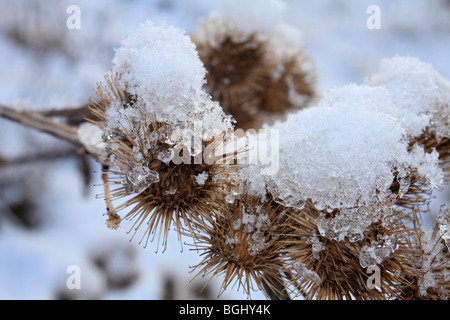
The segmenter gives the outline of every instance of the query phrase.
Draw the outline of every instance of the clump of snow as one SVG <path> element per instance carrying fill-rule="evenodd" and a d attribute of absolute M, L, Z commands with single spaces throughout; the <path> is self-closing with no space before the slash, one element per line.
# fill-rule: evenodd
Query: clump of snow
<path fill-rule="evenodd" d="M 183 30 L 167 24 L 155 25 L 150 21 L 146 21 L 133 33 L 123 40 L 113 59 L 113 66 L 108 75 L 111 79 L 115 79 L 116 90 L 132 98 L 130 102 L 125 104 L 119 98 L 113 99 L 106 109 L 105 132 L 109 133 L 118 130 L 132 131 L 131 123 L 140 122 L 144 119 L 153 119 L 157 121 L 166 123 L 166 143 L 176 144 L 181 141 L 185 143 L 198 132 L 194 130 L 194 121 L 201 124 L 200 139 L 202 139 L 203 133 L 212 130 L 226 131 L 232 127 L 232 121 L 230 116 L 225 115 L 219 104 L 211 100 L 210 96 L 203 91 L 203 87 L 205 80 L 205 70 L 193 43 Z M 107 96 L 112 96 L 110 91 Z"/>
<path fill-rule="evenodd" d="M 450 82 L 442 77 L 433 67 L 431 64 L 420 61 L 418 58 L 410 57 L 405 57 L 397 55 L 390 59 L 382 59 L 377 73 L 367 78 L 365 82 L 372 86 L 381 86 L 386 88 L 389 92 L 392 101 L 395 107 L 394 111 L 396 116 L 409 135 L 417 137 L 426 129 L 435 134 L 438 139 L 450 136 Z M 387 108 L 385 112 L 390 112 Z"/>
<path fill-rule="evenodd" d="M 205 70 L 195 51 L 195 47 L 188 36 L 179 28 L 169 25 L 155 25 L 150 21 L 146 21 L 133 33 L 121 42 L 121 47 L 117 49 L 113 61 L 113 70 L 121 74 L 121 82 L 127 85 L 126 90 L 132 95 L 137 95 L 145 104 L 146 110 L 166 112 L 170 118 L 171 108 L 180 108 L 182 103 L 194 101 L 201 92 L 204 82 Z M 158 110 L 165 107 L 170 110 Z"/>
<path fill-rule="evenodd" d="M 266 213 L 261 212 L 262 209 L 259 205 L 254 208 L 247 208 L 243 205 L 241 218 L 237 218 L 232 222 L 232 226 L 235 237 L 238 232 L 244 232 L 246 235 L 246 240 L 248 247 L 248 253 L 251 255 L 255 255 L 266 248 L 268 244 L 265 233 L 270 228 L 270 220 Z M 237 239 L 227 235 L 226 243 L 234 248 L 234 245 L 238 243 Z"/>
<path fill-rule="evenodd" d="M 361 267 L 366 268 L 370 266 L 379 265 L 385 261 L 391 259 L 397 250 L 399 246 L 397 237 L 394 235 L 389 236 L 387 235 L 382 237 L 379 241 L 373 241 L 370 245 L 366 245 L 362 247 L 360 254 L 360 263 Z"/>
<path fill-rule="evenodd" d="M 77 132 L 79 139 L 82 144 L 91 154 L 96 154 L 100 156 L 98 157 L 103 157 L 107 156 L 106 148 L 106 144 L 103 139 L 103 131 L 96 126 L 88 122 L 84 122 L 78 127 Z"/>
<path fill-rule="evenodd" d="M 279 0 L 225 0 L 220 3 L 219 12 L 222 18 L 230 24 L 233 28 L 237 28 L 242 33 L 248 36 L 254 33 L 261 32 L 266 33 L 271 31 L 271 29 L 282 21 L 286 6 L 284 2 Z"/>
<path fill-rule="evenodd" d="M 315 259 L 319 259 L 320 258 L 320 254 L 319 253 L 325 249 L 325 245 L 324 247 L 323 243 L 318 236 L 319 235 L 315 232 L 312 236 L 307 239 L 307 243 L 312 245 L 312 250 L 313 256 Z"/>
<path fill-rule="evenodd" d="M 269 189 L 284 205 L 296 206 L 310 198 L 318 209 L 333 208 L 351 208 L 357 205 L 371 204 L 375 199 L 386 201 L 394 176 L 394 169 L 408 167 L 414 159 L 407 151 L 407 142 L 404 138 L 405 131 L 398 121 L 388 114 L 378 112 L 374 106 L 391 103 L 385 99 L 386 94 L 384 89 L 369 89 L 370 95 L 351 94 L 354 89 L 365 91 L 365 87 L 350 87 L 336 88 L 325 95 L 318 106 L 303 110 L 293 115 L 284 123 L 277 125 L 280 131 L 280 161 L 278 173 L 269 177 Z"/>
<path fill-rule="evenodd" d="M 208 178 L 208 172 L 204 171 L 203 172 L 195 176 L 196 183 L 202 186 L 203 186 Z"/>
<path fill-rule="evenodd" d="M 305 264 L 299 262 L 294 265 L 294 268 L 300 278 L 311 281 L 316 285 L 320 285 L 321 281 L 321 279 L 319 275 L 314 271 L 307 268 Z"/>
<path fill-rule="evenodd" d="M 367 227 L 387 214 L 383 204 L 391 202 L 392 194 L 390 189 L 395 177 L 400 183 L 401 190 L 406 190 L 409 185 L 408 176 L 413 168 L 417 168 L 418 174 L 429 187 L 438 187 L 443 181 L 443 173 L 438 164 L 438 155 L 436 151 L 425 153 L 422 147 L 414 146 L 410 152 L 407 130 L 395 115 L 397 108 L 391 100 L 389 91 L 383 87 L 351 84 L 346 86 L 335 88 L 326 93 L 317 106 L 302 110 L 291 115 L 286 121 L 273 125 L 269 130 L 279 130 L 279 158 L 278 171 L 272 175 L 255 177 L 252 174 L 263 165 L 257 164 L 238 172 L 248 181 L 249 191 L 256 190 L 266 190 L 275 197 L 277 201 L 284 205 L 301 209 L 309 198 L 318 210 L 339 209 L 339 214 L 333 218 L 326 218 L 322 215 L 317 221 L 321 235 L 334 239 L 342 240 L 347 236 L 355 242 L 362 238 Z"/>
<path fill-rule="evenodd" d="M 380 206 L 375 203 L 367 205 L 363 205 L 350 208 L 341 208 L 339 214 L 332 218 L 327 218 L 323 212 L 315 221 L 319 232 L 321 236 L 338 241 L 343 241 L 347 239 L 351 242 L 356 242 L 364 239 L 364 232 L 369 228 L 372 223 L 379 221 L 384 217 L 389 216 L 393 209 L 388 206 Z"/>

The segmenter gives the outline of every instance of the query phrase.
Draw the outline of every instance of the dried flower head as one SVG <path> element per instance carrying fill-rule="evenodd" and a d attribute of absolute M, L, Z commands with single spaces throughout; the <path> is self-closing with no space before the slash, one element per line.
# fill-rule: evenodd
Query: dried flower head
<path fill-rule="evenodd" d="M 232 158 L 237 154 L 217 151 L 219 146 L 227 141 L 227 130 L 232 128 L 232 119 L 203 91 L 204 71 L 190 38 L 178 29 L 167 25 L 155 26 L 149 21 L 139 27 L 137 31 L 122 42 L 122 47 L 117 50 L 112 71 L 105 76 L 105 82 L 98 85 L 98 102 L 92 101 L 91 111 L 100 121 L 90 121 L 101 129 L 104 150 L 99 158 L 103 166 L 104 188 L 108 211 L 107 225 L 116 229 L 123 219 L 134 220 L 134 234 L 143 227 L 144 231 L 141 241 L 145 240 L 145 245 L 158 234 L 158 247 L 161 236 L 163 247 L 167 245 L 168 232 L 174 223 L 180 237 L 184 227 L 188 228 L 194 237 L 192 224 L 211 220 L 212 212 L 218 211 L 234 182 L 227 177 L 236 169 L 228 158 Z M 114 208 L 111 202 L 124 198 L 124 202 Z M 119 214 L 123 209 L 130 209 L 122 219 Z M 164 63 L 170 58 L 170 64 Z"/>
<path fill-rule="evenodd" d="M 192 155 L 186 157 L 187 149 L 178 149 L 169 143 L 165 134 L 164 125 L 153 121 L 144 126 L 145 120 L 138 124 L 133 124 L 133 132 L 125 133 L 121 140 L 116 140 L 109 143 L 111 147 L 109 160 L 104 162 L 108 167 L 108 180 L 111 190 L 107 196 L 112 200 L 120 199 L 132 195 L 132 197 L 116 207 L 117 213 L 125 209 L 130 209 L 123 219 L 135 220 L 133 227 L 136 231 L 140 228 L 146 229 L 142 238 L 146 237 L 146 244 L 151 235 L 155 236 L 156 232 L 163 233 L 163 247 L 167 245 L 167 237 L 173 221 L 180 236 L 183 226 L 188 227 L 192 231 L 192 222 L 201 223 L 212 220 L 211 213 L 219 210 L 228 194 L 227 190 L 232 188 L 233 182 L 227 178 L 236 169 L 230 165 L 224 165 L 218 162 L 208 163 L 204 161 L 196 163 L 197 158 Z M 188 159 L 188 163 L 174 161 L 174 157 L 177 153 L 182 155 L 179 159 Z M 213 140 L 205 144 L 203 150 L 210 148 L 218 142 Z M 134 134 L 140 131 L 144 131 L 137 138 L 133 138 Z"/>
<path fill-rule="evenodd" d="M 364 238 L 358 241 L 351 241 L 347 238 L 339 241 L 325 237 L 321 234 L 315 222 L 320 215 L 325 213 L 316 209 L 310 201 L 303 209 L 290 212 L 286 223 L 292 227 L 291 231 L 286 233 L 284 241 L 286 245 L 286 255 L 289 259 L 294 273 L 291 283 L 295 286 L 298 293 L 309 299 L 383 299 L 400 298 L 404 290 L 414 284 L 409 280 L 419 274 L 413 263 L 418 256 L 417 243 L 413 241 L 416 229 L 411 227 L 417 220 L 417 216 L 410 212 L 392 210 L 392 214 L 372 224 L 364 234 Z M 378 288 L 371 286 L 371 278 L 372 272 L 369 268 L 377 268 L 379 273 Z"/>
<path fill-rule="evenodd" d="M 283 23 L 282 18 L 275 13 L 279 2 L 270 0 L 264 2 L 269 14 L 276 16 L 270 29 L 266 27 L 262 28 L 261 17 L 268 20 L 267 16 L 262 15 L 258 18 L 257 8 L 251 7 L 253 1 L 245 1 L 237 4 L 232 1 L 223 6 L 220 11 L 203 20 L 191 36 L 197 47 L 200 57 L 208 72 L 206 78 L 206 89 L 212 96 L 214 100 L 219 101 L 224 110 L 235 118 L 237 122 L 236 126 L 244 129 L 261 127 L 263 123 L 267 123 L 283 117 L 287 111 L 306 107 L 315 95 L 315 87 L 316 77 L 312 62 L 301 45 L 298 31 Z M 245 6 L 250 6 L 246 14 L 245 23 L 239 20 L 240 14 Z M 271 8 L 276 10 L 270 12 Z"/>
<path fill-rule="evenodd" d="M 412 284 L 404 288 L 399 299 L 430 300 L 448 300 L 450 292 L 450 268 L 448 244 L 448 240 L 449 210 L 442 206 L 440 210 L 437 214 L 437 218 L 432 228 L 427 228 L 422 219 L 417 219 L 415 226 L 414 243 L 417 254 L 414 260 L 407 264 L 403 264 L 403 267 L 415 268 L 415 273 L 407 279 Z"/>
<path fill-rule="evenodd" d="M 227 205 L 211 224 L 200 226 L 201 232 L 195 249 L 201 252 L 203 260 L 192 268 L 199 269 L 198 274 L 206 275 L 211 274 L 211 278 L 220 275 L 225 275 L 219 294 L 223 293 L 231 284 L 237 282 L 239 290 L 242 286 L 243 292 L 250 296 L 252 290 L 259 289 L 267 296 L 274 294 L 280 298 L 285 296 L 284 287 L 285 280 L 283 275 L 284 261 L 281 255 L 282 246 L 279 238 L 283 232 L 284 208 L 272 201 L 262 203 L 260 198 L 248 196 L 244 194 Z"/>

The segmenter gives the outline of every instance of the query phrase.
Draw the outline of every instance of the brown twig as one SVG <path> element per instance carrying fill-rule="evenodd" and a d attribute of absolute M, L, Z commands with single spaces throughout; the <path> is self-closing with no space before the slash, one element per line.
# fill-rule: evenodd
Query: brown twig
<path fill-rule="evenodd" d="M 23 155 L 8 159 L 0 156 L 0 168 L 4 166 L 13 166 L 22 165 L 30 163 L 34 163 L 44 161 L 49 161 L 68 157 L 77 156 L 77 150 L 73 148 L 66 148 L 68 149 L 56 150 L 47 150 L 41 151 L 37 153 L 28 155 Z"/>
<path fill-rule="evenodd" d="M 75 107 L 71 107 L 60 109 L 50 109 L 42 111 L 39 111 L 40 114 L 47 117 L 59 117 L 64 118 L 66 123 L 69 125 L 78 125 L 88 120 L 86 119 L 98 120 L 98 118 L 90 112 L 89 107 L 89 103 L 81 106 Z"/>
<path fill-rule="evenodd" d="M 29 111 L 22 111 L 14 109 L 4 105 L 0 105 L 0 117 L 5 118 L 35 129 L 49 134 L 60 139 L 67 141 L 75 145 L 75 146 L 82 147 L 82 144 L 79 139 L 77 133 L 77 129 L 68 125 L 56 122 L 41 114 L 37 112 Z"/>

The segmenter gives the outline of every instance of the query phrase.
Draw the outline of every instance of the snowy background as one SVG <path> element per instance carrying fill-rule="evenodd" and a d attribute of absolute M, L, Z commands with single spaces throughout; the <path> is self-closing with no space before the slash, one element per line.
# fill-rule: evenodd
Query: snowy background
<path fill-rule="evenodd" d="M 104 201 L 94 196 L 101 192 L 99 166 L 93 160 L 78 157 L 70 145 L 0 118 L 0 299 L 113 299 L 216 298 L 219 282 L 213 282 L 201 296 L 198 292 L 203 283 L 201 278 L 189 283 L 194 274 L 188 272 L 190 266 L 200 262 L 198 254 L 185 246 L 182 254 L 174 233 L 166 252 L 155 253 L 151 245 L 145 250 L 134 241 L 130 243 L 127 224 L 115 231 L 105 228 Z M 52 0 L 26 1 L 0 0 L 0 104 L 37 110 L 82 106 L 94 93 L 96 83 L 102 80 L 122 39 L 135 30 L 139 24 L 148 19 L 158 24 L 164 20 L 189 32 L 194 30 L 199 20 L 218 8 L 219 2 L 215 0 L 128 0 L 66 1 Z M 318 92 L 322 93 L 331 88 L 352 83 L 361 84 L 364 79 L 377 71 L 380 59 L 392 57 L 396 54 L 413 56 L 431 64 L 444 77 L 450 80 L 450 0 L 372 0 L 368 1 L 336 0 L 286 0 L 286 21 L 300 28 L 305 48 L 314 60 L 320 77 Z M 69 30 L 66 26 L 67 6 L 77 4 L 81 10 L 81 30 Z M 367 6 L 377 4 L 381 10 L 381 30 L 369 30 L 366 26 Z M 81 270 L 81 290 L 66 290 L 67 268 L 76 264 Z M 441 203 L 450 203 L 450 193 L 448 188 L 436 194 L 431 208 L 438 208 Z M 229 289 L 221 298 L 244 299 L 245 295 Z M 264 298 L 260 293 L 255 292 L 251 298 Z"/>

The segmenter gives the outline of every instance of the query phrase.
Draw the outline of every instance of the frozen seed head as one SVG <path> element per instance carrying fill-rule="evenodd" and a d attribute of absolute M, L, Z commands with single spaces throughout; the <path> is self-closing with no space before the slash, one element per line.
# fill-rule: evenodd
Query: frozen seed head
<path fill-rule="evenodd" d="M 282 235 L 284 209 L 272 201 L 261 203 L 260 198 L 244 195 L 223 207 L 220 216 L 216 217 L 212 224 L 199 226 L 201 231 L 196 247 L 204 258 L 193 270 L 199 270 L 198 274 L 206 275 L 210 274 L 212 278 L 220 274 L 225 275 L 219 295 L 223 293 L 230 285 L 236 282 L 241 289 L 249 296 L 254 289 L 254 285 L 268 296 L 267 288 L 282 297 L 284 288 L 284 279 L 282 274 L 284 266 L 283 260 L 280 254 L 282 247 L 277 239 Z"/>
<path fill-rule="evenodd" d="M 313 64 L 304 51 L 299 31 L 285 24 L 282 19 L 283 2 L 273 1 L 249 1 L 239 2 L 226 0 L 220 10 L 201 22 L 191 36 L 197 47 L 200 57 L 208 72 L 206 76 L 206 89 L 215 101 L 219 101 L 224 110 L 236 119 L 238 127 L 245 129 L 261 127 L 263 123 L 270 122 L 283 116 L 287 111 L 307 106 L 314 95 L 316 78 Z"/>
<path fill-rule="evenodd" d="M 362 239 L 353 242 L 346 239 L 342 241 L 333 240 L 321 235 L 315 222 L 319 216 L 325 213 L 316 209 L 312 202 L 307 202 L 302 210 L 290 210 L 285 222 L 287 226 L 282 241 L 285 245 L 286 264 L 290 266 L 293 273 L 290 284 L 294 286 L 296 292 L 307 299 L 349 299 L 382 299 L 399 298 L 403 293 L 403 289 L 411 284 L 411 278 L 419 274 L 414 263 L 420 253 L 416 243 L 412 243 L 416 230 L 409 227 L 417 222 L 417 218 L 412 212 L 406 213 L 397 210 L 383 220 L 373 223 L 368 227 Z M 377 266 L 380 270 L 380 281 L 381 291 L 374 288 L 370 289 L 367 284 L 368 277 L 372 274 L 366 271 L 369 266 Z"/>
<path fill-rule="evenodd" d="M 302 110 L 291 115 L 287 121 L 275 124 L 271 128 L 279 129 L 279 169 L 277 173 L 266 178 L 266 186 L 275 199 L 286 206 L 300 208 L 309 198 L 319 210 L 338 210 L 351 216 L 361 213 L 378 213 L 378 209 L 391 200 L 393 194 L 391 187 L 396 178 L 401 185 L 402 191 L 407 190 L 409 173 L 414 169 L 418 178 L 423 179 L 424 184 L 434 188 L 442 183 L 443 175 L 438 163 L 438 153 L 426 153 L 422 148 L 411 149 L 405 135 L 405 130 L 397 120 L 389 114 L 380 111 L 381 106 L 393 106 L 386 89 L 379 87 L 373 88 L 365 86 L 349 85 L 331 90 L 323 98 L 317 106 Z M 367 226 L 374 220 L 368 215 Z M 360 232 L 365 232 L 362 224 Z"/>
<path fill-rule="evenodd" d="M 421 221 L 417 221 L 418 232 L 415 233 L 414 242 L 418 254 L 415 260 L 408 267 L 412 267 L 416 270 L 416 274 L 408 279 L 411 284 L 402 291 L 401 299 L 430 300 L 448 300 L 450 292 L 450 273 L 449 252 L 445 240 L 442 235 L 439 221 L 442 216 L 442 208 L 438 215 L 438 221 L 431 230 L 424 225 Z"/>
<path fill-rule="evenodd" d="M 128 130 L 131 122 L 137 121 L 142 117 L 149 117 L 160 123 L 165 123 L 167 132 L 183 129 L 186 134 L 194 134 L 192 125 L 195 120 L 203 125 L 200 135 L 209 130 L 225 131 L 233 127 L 231 117 L 225 115 L 218 103 L 211 101 L 210 97 L 203 89 L 206 71 L 191 40 L 184 31 L 176 27 L 164 24 L 158 26 L 147 20 L 137 30 L 122 41 L 121 47 L 117 49 L 112 62 L 113 66 L 105 78 L 105 83 L 99 84 L 97 94 L 105 106 L 103 128 L 106 134 L 113 134 L 115 130 Z M 181 134 L 178 139 L 182 139 Z"/>
<path fill-rule="evenodd" d="M 172 149 L 172 145 L 166 143 L 165 130 L 164 124 L 141 119 L 138 123 L 131 123 L 131 132 L 122 132 L 120 139 L 116 138 L 108 142 L 110 155 L 109 160 L 104 163 L 109 167 L 105 172 L 108 176 L 109 193 L 105 196 L 113 201 L 128 197 L 128 199 L 116 207 L 117 212 L 127 209 L 128 211 L 122 220 L 134 220 L 131 230 L 135 236 L 139 229 L 144 229 L 141 241 L 145 241 L 145 245 L 158 234 L 158 245 L 162 233 L 162 243 L 165 249 L 169 230 L 174 224 L 180 237 L 183 232 L 183 228 L 187 228 L 194 237 L 193 224 L 212 220 L 212 213 L 220 209 L 233 185 L 233 181 L 227 178 L 235 169 L 230 165 L 200 163 L 196 164 L 193 156 L 189 156 L 190 163 L 174 163 L 173 159 L 166 160 L 166 156 L 160 157 L 161 153 L 167 155 L 167 151 Z M 204 149 L 215 142 L 212 141 L 203 145 Z M 184 150 L 178 150 L 174 153 L 181 152 Z"/>
<path fill-rule="evenodd" d="M 165 249 L 170 228 L 174 224 L 180 237 L 184 227 L 193 235 L 192 222 L 211 221 L 211 212 L 219 209 L 234 182 L 228 178 L 235 169 L 231 161 L 222 161 L 227 157 L 234 157 L 234 152 L 224 154 L 216 150 L 226 138 L 226 131 L 232 128 L 232 119 L 223 112 L 222 108 L 203 91 L 205 71 L 192 42 L 185 32 L 175 27 L 164 24 L 158 26 L 147 20 L 132 34 L 122 41 L 121 46 L 116 52 L 110 72 L 105 75 L 105 82 L 98 84 L 97 92 L 98 100 L 91 103 L 91 110 L 98 120 L 90 121 L 103 132 L 102 137 L 105 152 L 100 160 L 103 166 L 104 187 L 109 216 L 107 224 L 116 228 L 122 219 L 134 220 L 133 237 L 139 230 L 144 229 L 142 240 L 146 243 L 158 236 L 158 247 L 161 237 Z M 110 201 L 128 198 L 113 210 Z M 126 209 L 128 210 L 123 219 L 117 213 Z M 207 155 L 213 156 L 206 160 Z"/>

